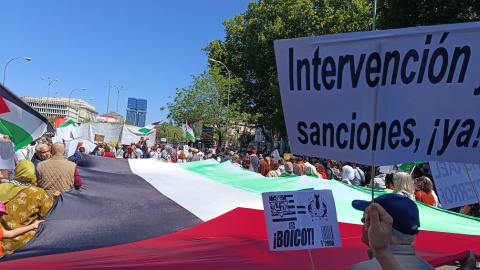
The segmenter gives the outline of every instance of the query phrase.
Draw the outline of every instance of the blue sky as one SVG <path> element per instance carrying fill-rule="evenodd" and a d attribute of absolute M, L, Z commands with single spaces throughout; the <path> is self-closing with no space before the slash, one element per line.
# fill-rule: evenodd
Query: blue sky
<path fill-rule="evenodd" d="M 207 57 L 203 49 L 207 43 L 216 39 L 224 40 L 225 32 L 221 22 L 245 11 L 250 0 L 199 0 L 177 1 L 145 0 L 94 0 L 72 1 L 48 0 L 44 1 L 32 0 L 0 0 L 0 66 L 3 74 L 5 64 L 11 59 L 17 57 L 29 57 L 33 60 L 29 62 L 22 59 L 13 60 L 7 67 L 5 85 L 20 96 L 42 97 L 47 96 L 47 82 L 40 79 L 41 76 L 61 80 L 50 85 L 50 96 L 67 97 L 74 88 L 87 88 L 87 91 L 74 91 L 71 97 L 84 99 L 94 105 L 100 114 L 106 114 L 109 80 L 118 87 L 124 86 L 128 90 L 120 92 L 118 112 L 125 117 L 128 97 L 144 98 L 148 100 L 147 123 L 167 120 L 167 112 L 161 112 L 159 108 L 166 105 L 169 96 L 175 95 L 175 89 L 187 86 L 191 83 L 191 75 L 198 75 L 207 68 Z M 117 91 L 111 88 L 109 111 L 116 111 Z"/>

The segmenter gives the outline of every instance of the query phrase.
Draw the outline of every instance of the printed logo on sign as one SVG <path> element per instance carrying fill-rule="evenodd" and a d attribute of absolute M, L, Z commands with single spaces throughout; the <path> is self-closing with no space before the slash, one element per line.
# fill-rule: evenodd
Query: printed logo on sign
<path fill-rule="evenodd" d="M 292 195 L 270 195 L 269 199 L 271 214 L 272 217 L 281 217 L 272 219 L 273 222 L 290 221 L 294 221 L 298 219 L 295 217 L 284 217 L 287 216 L 292 216 L 296 214 L 296 212 L 290 209 L 295 209 L 293 197 Z"/>
<path fill-rule="evenodd" d="M 320 198 L 320 194 L 314 194 L 314 198 L 309 198 L 310 203 L 309 203 L 308 207 L 308 211 L 312 217 L 312 221 L 328 221 L 327 208 L 327 206 L 324 199 Z"/>

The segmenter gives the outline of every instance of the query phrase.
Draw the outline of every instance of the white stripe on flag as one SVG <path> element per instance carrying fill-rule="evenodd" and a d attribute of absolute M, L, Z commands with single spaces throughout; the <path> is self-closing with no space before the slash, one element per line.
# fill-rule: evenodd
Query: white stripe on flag
<path fill-rule="evenodd" d="M 160 192 L 174 201 L 201 219 L 207 221 L 221 215 L 238 207 L 257 209 L 263 210 L 262 196 L 213 181 L 208 178 L 196 173 L 185 170 L 179 164 L 159 162 L 153 159 L 128 159 L 131 171 L 146 180 Z"/>

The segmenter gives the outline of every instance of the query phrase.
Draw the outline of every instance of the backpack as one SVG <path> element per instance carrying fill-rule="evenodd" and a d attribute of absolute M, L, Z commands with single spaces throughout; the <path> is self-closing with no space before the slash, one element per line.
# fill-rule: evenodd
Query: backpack
<path fill-rule="evenodd" d="M 184 160 L 182 159 L 186 159 L 186 157 L 184 151 L 185 150 L 180 150 L 180 155 L 179 153 L 178 158 Z"/>

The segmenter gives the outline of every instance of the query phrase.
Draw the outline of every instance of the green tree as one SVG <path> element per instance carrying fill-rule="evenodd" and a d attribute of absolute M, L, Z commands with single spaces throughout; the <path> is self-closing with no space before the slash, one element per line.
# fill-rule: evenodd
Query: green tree
<path fill-rule="evenodd" d="M 274 40 L 345 32 L 369 30 L 371 26 L 371 1 L 361 0 L 342 1 L 338 0 L 264 0 L 257 2 L 250 2 L 246 11 L 224 22 L 226 37 L 225 41 L 213 40 L 205 49 L 210 57 L 223 62 L 230 70 L 233 77 L 241 81 L 241 87 L 231 93 L 233 102 L 239 101 L 239 110 L 247 113 L 255 118 L 257 126 L 261 127 L 267 140 L 273 141 L 275 137 L 286 136 L 285 125 L 277 75 L 274 48 Z M 210 68 L 215 64 L 210 63 Z"/>
<path fill-rule="evenodd" d="M 480 1 L 470 0 L 458 0 L 454 1 L 450 0 L 378 0 L 378 16 L 377 14 L 378 29 L 386 29 L 410 27 L 425 25 L 431 25 L 475 21 L 479 21 L 480 11 Z"/>
<path fill-rule="evenodd" d="M 81 123 L 86 123 L 91 122 L 91 119 L 90 118 L 86 118 L 82 120 Z"/>
<path fill-rule="evenodd" d="M 238 112 L 239 107 L 229 96 L 241 86 L 236 78 L 229 79 L 228 74 L 219 73 L 223 66 L 212 66 L 208 71 L 204 71 L 198 76 L 192 76 L 192 83 L 186 87 L 176 89 L 176 96 L 172 97 L 172 101 L 168 102 L 166 107 L 159 108 L 164 111 L 167 107 L 169 112 L 167 117 L 176 125 L 184 125 L 187 118 L 195 134 L 200 134 L 201 130 L 196 130 L 204 126 L 212 126 L 217 132 L 219 139 L 224 137 L 225 128 L 219 128 L 225 126 L 228 118 L 228 122 L 246 118 L 244 114 Z"/>
<path fill-rule="evenodd" d="M 167 122 L 161 122 L 157 127 L 157 140 L 160 141 L 160 138 L 166 138 L 168 143 L 178 142 L 182 142 L 186 140 L 185 139 L 183 128 L 177 125 Z M 174 135 L 177 133 L 178 137 Z"/>

